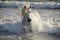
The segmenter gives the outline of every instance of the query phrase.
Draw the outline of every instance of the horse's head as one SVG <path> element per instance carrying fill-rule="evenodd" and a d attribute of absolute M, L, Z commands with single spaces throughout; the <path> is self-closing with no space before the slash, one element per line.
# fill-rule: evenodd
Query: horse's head
<path fill-rule="evenodd" d="M 22 14 L 25 21 L 30 23 L 31 21 L 31 17 L 30 19 L 29 15 L 31 11 L 31 6 L 29 5 L 25 5 L 22 10 Z"/>

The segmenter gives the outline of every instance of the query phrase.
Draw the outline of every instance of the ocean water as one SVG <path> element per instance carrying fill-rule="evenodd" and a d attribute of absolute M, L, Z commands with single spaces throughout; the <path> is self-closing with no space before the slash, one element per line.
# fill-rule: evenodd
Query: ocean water
<path fill-rule="evenodd" d="M 38 34 L 28 33 L 24 33 L 23 25 L 22 24 L 21 19 L 22 21 L 20 9 L 18 9 L 18 7 L 21 8 L 22 8 L 22 7 L 24 4 L 24 2 L 9 2 L 3 3 L 5 2 L 2 3 L 1 1 L 0 6 L 0 34 L 2 34 L 0 37 L 0 39 L 5 40 L 9 40 L 7 39 L 12 40 L 60 40 L 60 35 L 59 37 L 60 33 L 60 3 L 50 2 L 44 2 L 46 3 L 42 2 L 38 2 L 40 3 L 34 2 L 30 2 L 31 4 L 32 10 L 36 11 L 40 14 L 43 25 L 44 29 L 43 27 L 44 31 Z M 16 34 L 21 34 L 19 35 L 14 35 Z M 5 5 L 2 5 L 3 4 Z M 8 34 L 8 35 L 7 36 L 7 34 Z M 11 34 L 12 34 L 12 35 L 11 36 Z"/>

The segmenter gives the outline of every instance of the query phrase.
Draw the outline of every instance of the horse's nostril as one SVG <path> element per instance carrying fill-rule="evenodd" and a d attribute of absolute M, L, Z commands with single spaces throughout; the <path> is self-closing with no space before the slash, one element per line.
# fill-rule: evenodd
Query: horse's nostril
<path fill-rule="evenodd" d="M 31 19 L 29 18 L 26 20 L 29 22 L 31 22 Z"/>

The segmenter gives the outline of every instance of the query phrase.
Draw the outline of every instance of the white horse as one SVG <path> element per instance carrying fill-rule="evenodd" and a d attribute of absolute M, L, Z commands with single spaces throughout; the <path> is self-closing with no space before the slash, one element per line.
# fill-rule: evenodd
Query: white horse
<path fill-rule="evenodd" d="M 43 31 L 43 27 L 41 18 L 38 12 L 31 10 L 30 5 L 25 5 L 23 9 L 22 8 L 22 13 L 23 17 L 22 21 L 25 26 L 25 31 L 28 31 L 29 30 L 33 32 L 34 33 L 38 33 L 42 31 Z M 27 27 L 26 28 L 26 26 L 27 26 Z"/>

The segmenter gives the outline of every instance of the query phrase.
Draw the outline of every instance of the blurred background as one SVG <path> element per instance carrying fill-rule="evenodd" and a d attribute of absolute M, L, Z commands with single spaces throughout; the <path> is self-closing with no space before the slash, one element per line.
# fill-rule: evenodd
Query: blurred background
<path fill-rule="evenodd" d="M 60 0 L 0 0 L 1 1 L 24 1 L 35 2 L 47 1 L 58 1 L 59 3 Z"/>

